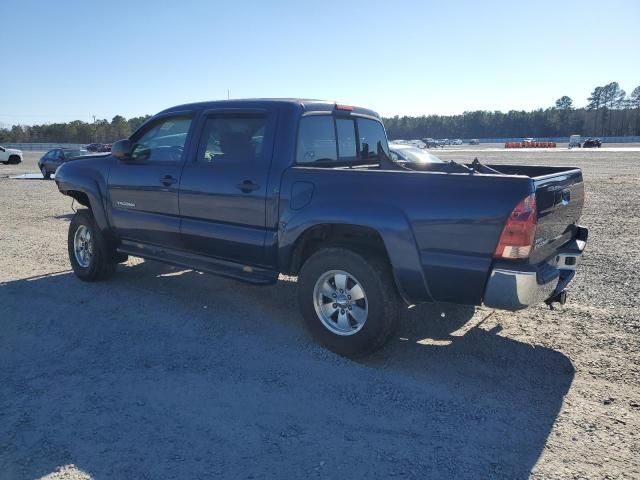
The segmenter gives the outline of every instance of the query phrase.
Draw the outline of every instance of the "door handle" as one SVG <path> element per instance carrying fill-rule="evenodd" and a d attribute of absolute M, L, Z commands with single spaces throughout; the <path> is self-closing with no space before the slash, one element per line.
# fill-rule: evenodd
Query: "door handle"
<path fill-rule="evenodd" d="M 260 188 L 261 187 L 257 184 L 256 184 L 249 180 L 244 180 L 241 184 L 237 184 L 237 188 L 241 190 L 242 192 L 246 193 L 250 193 Z"/>
<path fill-rule="evenodd" d="M 177 179 L 176 179 L 170 175 L 165 175 L 161 180 L 161 181 L 164 185 L 168 187 L 176 183 L 177 181 Z"/>

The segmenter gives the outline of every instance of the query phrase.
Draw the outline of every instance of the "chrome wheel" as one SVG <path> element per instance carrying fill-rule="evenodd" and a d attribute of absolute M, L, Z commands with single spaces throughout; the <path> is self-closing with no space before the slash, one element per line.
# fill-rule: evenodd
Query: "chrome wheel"
<path fill-rule="evenodd" d="M 315 310 L 319 318 L 325 327 L 333 333 L 343 336 L 353 335 L 362 329 L 367 319 L 368 311 L 368 302 L 365 292 L 360 283 L 352 274 L 339 270 L 331 270 L 320 276 L 315 285 L 313 296 Z"/>
<path fill-rule="evenodd" d="M 93 241 L 90 230 L 86 225 L 80 225 L 77 229 L 74 236 L 74 248 L 75 258 L 77 262 L 81 267 L 85 268 L 89 267 L 93 253 Z"/>

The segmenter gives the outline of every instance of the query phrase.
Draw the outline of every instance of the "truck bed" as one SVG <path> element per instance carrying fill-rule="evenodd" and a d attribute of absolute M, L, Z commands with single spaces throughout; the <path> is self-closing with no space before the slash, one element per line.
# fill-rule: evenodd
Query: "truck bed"
<path fill-rule="evenodd" d="M 581 170 L 577 167 L 528 165 L 493 164 L 485 166 L 507 176 L 527 177 L 533 181 L 533 187 L 535 191 L 538 218 L 533 250 L 528 262 L 534 264 L 545 261 L 556 252 L 559 247 L 565 244 L 575 237 L 578 221 L 581 215 L 584 201 L 584 188 Z"/>
<path fill-rule="evenodd" d="M 295 166 L 284 174 L 282 189 L 285 195 L 294 185 L 313 185 L 312 201 L 317 213 L 332 212 L 324 221 L 329 223 L 338 221 L 334 211 L 345 210 L 349 216 L 340 222 L 362 222 L 377 225 L 381 230 L 397 228 L 398 218 L 403 217 L 408 221 L 406 233 L 414 240 L 401 246 L 390 245 L 389 251 L 403 252 L 391 260 L 407 288 L 407 296 L 416 302 L 433 300 L 474 304 L 481 303 L 488 275 L 494 265 L 494 252 L 506 220 L 517 203 L 532 193 L 536 194 L 537 224 L 532 253 L 527 260 L 511 260 L 510 264 L 539 265 L 554 257 L 559 249 L 576 236 L 584 198 L 582 175 L 579 168 L 511 165 L 486 165 L 500 173 L 471 173 L 459 165 L 443 163 L 412 165 L 411 169 L 375 166 L 347 167 Z M 306 209 L 283 212 L 283 220 L 291 227 L 308 222 Z M 423 280 L 417 274 L 406 280 L 416 263 L 421 264 Z M 418 249 L 418 258 L 409 258 L 407 253 L 412 245 Z M 426 282 L 427 292 L 421 289 L 421 282 Z"/>

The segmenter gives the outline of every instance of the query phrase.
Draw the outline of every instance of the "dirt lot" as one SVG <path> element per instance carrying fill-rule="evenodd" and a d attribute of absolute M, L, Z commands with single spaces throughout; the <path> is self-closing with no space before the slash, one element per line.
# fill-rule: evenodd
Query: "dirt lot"
<path fill-rule="evenodd" d="M 143 478 L 155 479 L 259 478 L 640 478 L 640 280 L 640 152 L 604 149 L 589 151 L 477 151 L 481 161 L 576 165 L 584 169 L 588 197 L 582 223 L 590 228 L 591 237 L 579 275 L 569 290 L 569 304 L 553 312 L 542 306 L 515 314 L 482 308 L 420 307 L 411 310 L 401 330 L 385 350 L 364 361 L 354 362 L 336 356 L 315 345 L 306 334 L 294 302 L 295 283 L 286 280 L 273 287 L 255 287 L 141 260 L 129 260 L 108 283 L 84 284 L 70 273 L 65 246 L 71 201 L 58 194 L 53 181 L 0 179 L 0 479 Z M 21 166 L 0 166 L 0 176 L 35 170 L 36 153 L 29 153 Z M 475 152 L 447 150 L 441 157 L 472 160 Z"/>

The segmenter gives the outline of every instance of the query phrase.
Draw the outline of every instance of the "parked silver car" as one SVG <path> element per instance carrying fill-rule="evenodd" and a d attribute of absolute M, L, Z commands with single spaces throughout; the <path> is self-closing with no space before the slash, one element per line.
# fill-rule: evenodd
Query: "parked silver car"
<path fill-rule="evenodd" d="M 402 144 L 392 144 L 389 145 L 391 159 L 397 163 L 444 163 L 441 159 L 425 150 L 425 149 L 418 148 L 412 145 Z"/>

